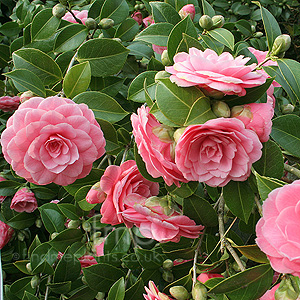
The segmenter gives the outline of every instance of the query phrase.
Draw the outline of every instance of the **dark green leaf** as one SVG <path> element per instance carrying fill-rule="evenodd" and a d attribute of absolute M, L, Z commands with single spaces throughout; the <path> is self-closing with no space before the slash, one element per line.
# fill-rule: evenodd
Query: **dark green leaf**
<path fill-rule="evenodd" d="M 0 29 L 0 33 L 4 35 L 10 37 L 14 37 L 12 36 L 18 35 L 21 30 L 21 29 L 18 23 L 16 22 L 7 22 L 2 25 L 1 25 Z"/>
<path fill-rule="evenodd" d="M 115 37 L 119 38 L 123 41 L 128 41 L 132 40 L 139 31 L 139 26 L 137 22 L 133 19 L 132 18 L 128 18 L 119 25 L 116 31 L 115 36 Z"/>
<path fill-rule="evenodd" d="M 15 194 L 17 190 L 21 185 L 21 183 L 14 181 L 10 180 L 0 181 L 0 195 L 3 196 L 10 196 Z"/>
<path fill-rule="evenodd" d="M 142 58 L 144 57 L 148 59 L 154 58 L 153 57 L 153 51 L 152 47 L 142 42 L 134 42 L 127 47 L 130 51 L 129 55 L 135 55 L 137 59 L 138 58 Z"/>
<path fill-rule="evenodd" d="M 212 6 L 205 0 L 200 0 L 202 1 L 203 15 L 209 15 L 211 17 L 215 16 L 216 13 L 215 12 Z"/>
<path fill-rule="evenodd" d="M 131 240 L 129 232 L 127 228 L 117 228 L 108 235 L 105 240 L 104 247 L 104 254 L 115 253 L 126 253 L 129 249 L 131 244 Z"/>
<path fill-rule="evenodd" d="M 210 36 L 217 41 L 222 44 L 226 46 L 232 50 L 233 52 L 234 48 L 234 37 L 232 33 L 228 30 L 223 28 L 215 28 L 217 29 L 209 30 L 208 32 L 209 36 Z"/>
<path fill-rule="evenodd" d="M 202 44 L 207 48 L 211 49 L 217 53 L 219 55 L 223 52 L 224 46 L 224 45 L 219 42 L 208 35 L 201 35 L 200 37 L 203 42 Z"/>
<path fill-rule="evenodd" d="M 90 86 L 91 90 L 96 91 L 100 91 L 112 97 L 116 96 L 119 92 L 122 86 L 125 79 L 113 76 L 109 76 L 109 77 L 102 78 L 98 77 L 92 77 L 91 80 Z"/>
<path fill-rule="evenodd" d="M 182 20 L 181 19 L 179 15 L 175 9 L 170 5 L 166 3 L 156 1 L 154 2 L 150 2 L 150 3 L 152 10 L 152 15 L 154 19 L 155 23 L 162 23 L 160 22 L 166 23 L 170 23 L 174 25 L 175 25 Z"/>
<path fill-rule="evenodd" d="M 48 243 L 55 248 L 57 250 L 61 252 L 64 252 L 68 246 L 72 244 L 81 240 L 83 235 L 80 229 L 66 229 L 65 230 L 61 232 L 53 239 Z"/>
<path fill-rule="evenodd" d="M 47 203 L 40 207 L 39 208 L 41 215 L 42 220 L 47 231 L 51 234 L 55 232 L 60 232 L 65 229 L 64 222 L 65 224 L 65 218 L 58 208 L 56 204 L 52 203 Z"/>
<path fill-rule="evenodd" d="M 256 245 L 245 245 L 243 246 L 233 245 L 234 247 L 235 248 L 239 250 L 244 256 L 253 261 L 260 263 L 268 263 L 269 261 L 265 253 L 262 252 L 259 247 L 255 244 Z"/>
<path fill-rule="evenodd" d="M 10 287 L 10 292 L 20 299 L 23 297 L 25 291 L 29 292 L 29 293 L 33 294 L 35 293 L 35 289 L 31 287 L 31 284 L 30 284 L 32 276 L 28 276 L 30 277 L 24 277 L 13 282 L 13 283 Z"/>
<path fill-rule="evenodd" d="M 62 204 L 57 204 L 57 206 L 62 213 L 69 219 L 74 220 L 78 220 L 81 215 L 82 211 L 75 206 L 75 205 L 68 203 L 60 203 Z"/>
<path fill-rule="evenodd" d="M 156 251 L 149 250 L 143 249 L 135 249 L 135 253 L 140 264 L 144 269 L 148 269 L 151 270 L 160 268 L 162 266 L 164 259 L 165 261 L 165 257 L 166 256 L 162 255 Z"/>
<path fill-rule="evenodd" d="M 23 300 L 39 300 L 37 297 L 27 291 L 26 290 L 22 299 Z"/>
<path fill-rule="evenodd" d="M 127 3 L 126 0 L 106 0 L 103 4 L 100 15 L 100 20 L 104 18 L 109 18 L 114 20 L 115 25 L 120 23 L 125 20 L 128 16 L 129 12 L 129 8 Z"/>
<path fill-rule="evenodd" d="M 24 229 L 29 227 L 33 225 L 36 219 L 36 216 L 33 214 L 25 213 L 27 212 L 23 212 L 17 214 L 13 217 L 7 221 L 7 225 L 8 225 L 13 228 L 18 229 Z"/>
<path fill-rule="evenodd" d="M 126 290 L 125 295 L 125 300 L 142 300 L 145 298 L 142 296 L 144 291 L 145 291 L 144 286 L 144 284 L 141 278 L 137 282 L 128 289 Z"/>
<path fill-rule="evenodd" d="M 66 281 L 68 282 L 52 283 L 48 283 L 47 286 L 49 286 L 50 290 L 54 292 L 55 293 L 60 294 L 64 294 L 68 293 L 71 289 L 72 282 L 70 281 Z"/>
<path fill-rule="evenodd" d="M 0 68 L 5 68 L 3 67 L 7 66 L 8 62 L 10 59 L 10 51 L 9 46 L 2 44 L 0 44 Z"/>
<path fill-rule="evenodd" d="M 120 147 L 118 141 L 117 133 L 113 125 L 107 121 L 99 119 L 97 119 L 97 120 L 100 125 L 105 137 L 106 143 L 105 149 L 107 153 L 109 153 L 118 150 Z"/>
<path fill-rule="evenodd" d="M 125 286 L 124 279 L 123 277 L 116 281 L 115 283 L 110 289 L 108 293 L 108 297 L 107 300 L 123 300 L 125 296 Z"/>
<path fill-rule="evenodd" d="M 88 300 L 94 300 L 95 296 L 97 295 L 97 291 L 92 290 L 88 287 L 84 286 L 82 288 L 77 291 L 68 298 L 70 300 L 83 300 L 81 299 Z"/>

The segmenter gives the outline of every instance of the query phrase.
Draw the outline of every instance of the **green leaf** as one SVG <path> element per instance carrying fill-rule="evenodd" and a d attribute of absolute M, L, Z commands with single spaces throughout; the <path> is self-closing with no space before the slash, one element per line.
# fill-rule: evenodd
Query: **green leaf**
<path fill-rule="evenodd" d="M 93 77 L 91 78 L 90 89 L 94 91 L 100 91 L 112 97 L 116 96 L 119 92 L 122 86 L 125 79 L 113 76 L 109 76 L 109 77 L 102 78 L 98 77 Z"/>
<path fill-rule="evenodd" d="M 55 33 L 59 26 L 61 21 L 61 19 L 54 16 L 53 16 L 52 12 L 52 8 L 42 9 L 39 13 L 38 12 L 35 16 L 32 22 L 31 27 L 31 37 L 32 41 L 37 40 L 45 40 L 51 37 Z"/>
<path fill-rule="evenodd" d="M 6 36 L 11 37 L 18 35 L 21 30 L 21 29 L 18 23 L 16 22 L 7 22 L 0 26 L 0 33 Z"/>
<path fill-rule="evenodd" d="M 228 30 L 223 28 L 215 28 L 217 29 L 209 30 L 207 34 L 220 43 L 226 46 L 232 50 L 233 52 L 234 48 L 234 37 L 232 33 Z"/>
<path fill-rule="evenodd" d="M 171 32 L 174 26 L 172 24 L 168 23 L 156 23 L 158 24 L 153 24 L 149 26 L 142 31 L 135 37 L 135 41 L 142 41 L 153 44 L 161 46 L 167 46 L 168 39 Z"/>
<path fill-rule="evenodd" d="M 103 38 L 101 39 L 96 39 L 90 40 L 83 44 L 78 50 L 78 58 L 79 62 L 89 61 L 91 66 L 92 75 L 97 77 L 103 77 L 113 75 L 120 71 L 124 65 L 128 54 L 129 50 L 122 45 L 118 42 L 110 39 Z"/>
<path fill-rule="evenodd" d="M 165 257 L 166 256 L 162 255 L 156 251 L 149 250 L 143 249 L 135 249 L 135 253 L 140 264 L 144 269 L 150 269 L 148 270 L 158 269 L 162 266 L 164 259 L 165 261 Z"/>
<path fill-rule="evenodd" d="M 105 149 L 107 153 L 111 153 L 118 150 L 120 147 L 118 141 L 117 131 L 116 130 L 112 124 L 107 121 L 99 119 L 97 119 L 98 123 L 99 123 L 104 134 L 104 137 L 106 141 Z"/>
<path fill-rule="evenodd" d="M 5 68 L 3 67 L 7 66 L 8 62 L 10 59 L 10 51 L 9 46 L 2 44 L 0 44 L 0 68 Z"/>
<path fill-rule="evenodd" d="M 59 53 L 74 50 L 82 44 L 85 40 L 87 36 L 89 31 L 88 31 L 87 27 L 81 24 L 71 24 L 71 25 L 64 27 L 59 33 L 56 38 L 54 46 L 54 52 Z"/>
<path fill-rule="evenodd" d="M 35 94 L 39 96 L 44 97 L 46 96 L 46 91 L 44 86 L 42 82 L 38 76 L 32 72 L 28 70 L 24 69 L 17 69 L 7 73 L 5 73 L 5 75 L 13 80 L 15 86 L 20 92 L 24 92 L 29 90 L 33 92 Z"/>
<path fill-rule="evenodd" d="M 253 261 L 260 263 L 268 263 L 269 261 L 265 253 L 261 251 L 259 247 L 255 244 L 256 245 L 245 245 L 243 246 L 233 245 L 233 247 L 239 250 L 244 256 Z"/>
<path fill-rule="evenodd" d="M 179 52 L 184 52 L 182 51 L 188 52 L 189 49 L 186 46 L 186 44 L 183 37 L 183 33 L 187 34 L 193 38 L 197 39 L 197 32 L 193 23 L 190 17 L 188 15 L 187 17 L 178 23 L 173 29 L 170 34 L 167 47 L 168 47 L 168 55 L 170 60 L 173 61 L 173 57 Z"/>
<path fill-rule="evenodd" d="M 125 276 L 125 273 L 120 269 L 111 265 L 103 263 L 99 263 L 99 264 L 84 268 L 83 273 L 87 282 L 89 287 L 94 290 L 97 291 L 104 292 L 108 292 L 111 287 L 116 281 Z"/>
<path fill-rule="evenodd" d="M 156 93 L 156 99 L 158 107 L 163 114 L 170 120 L 176 124 L 180 126 L 186 126 L 194 124 L 201 124 L 206 122 L 207 120 L 215 118 L 215 116 L 211 110 L 209 99 L 196 87 L 184 87 L 186 88 L 179 87 L 168 79 L 163 79 L 158 82 Z"/>
<path fill-rule="evenodd" d="M 16 69 L 26 69 L 32 72 L 40 78 L 44 85 L 48 85 L 57 83 L 58 81 L 62 80 L 62 74 L 60 69 L 56 62 L 48 55 L 39 50 L 27 48 L 28 49 L 21 49 L 14 52 L 12 56 L 14 64 Z"/>
<path fill-rule="evenodd" d="M 74 220 L 78 220 L 82 215 L 82 211 L 74 205 L 70 203 L 58 203 L 60 204 L 56 204 L 60 211 L 69 219 Z"/>
<path fill-rule="evenodd" d="M 238 21 L 235 24 L 235 25 L 240 32 L 247 37 L 252 36 L 251 23 L 246 20 L 243 19 Z"/>
<path fill-rule="evenodd" d="M 209 15 L 211 17 L 215 16 L 216 13 L 215 12 L 213 8 L 206 0 L 202 0 L 203 15 Z"/>
<path fill-rule="evenodd" d="M 11 286 L 10 287 L 10 292 L 20 299 L 22 298 L 25 292 L 26 291 L 32 294 L 36 293 L 35 292 L 35 289 L 31 287 L 31 284 L 30 284 L 32 276 L 28 276 L 30 277 L 24 277 L 13 282 Z"/>
<path fill-rule="evenodd" d="M 64 252 L 68 246 L 76 242 L 81 241 L 83 235 L 80 229 L 65 229 L 65 230 L 61 232 L 53 239 L 49 242 L 50 245 L 54 247 L 57 251 Z"/>
<path fill-rule="evenodd" d="M 191 48 L 193 47 L 201 50 L 202 51 L 206 50 L 205 49 L 198 40 L 198 39 L 186 34 L 187 33 L 182 33 L 183 39 L 187 49 Z"/>
<path fill-rule="evenodd" d="M 123 300 L 125 296 L 125 287 L 124 278 L 122 277 L 111 287 L 108 293 L 108 300 Z"/>
<path fill-rule="evenodd" d="M 185 198 L 189 197 L 194 194 L 195 190 L 196 191 L 199 184 L 199 182 L 191 181 L 187 183 L 181 183 L 181 186 L 179 187 L 174 184 L 173 184 L 170 186 L 165 185 L 168 192 L 174 195 L 176 195 L 182 198 Z"/>
<path fill-rule="evenodd" d="M 24 212 L 17 214 L 6 222 L 10 227 L 17 229 L 24 229 L 29 227 L 33 225 L 36 219 L 36 216 L 33 214 L 32 214 Z"/>
<path fill-rule="evenodd" d="M 47 285 L 50 289 L 52 291 L 55 293 L 60 294 L 64 294 L 68 293 L 71 289 L 72 282 L 70 281 L 66 281 L 68 282 L 52 283 L 48 283 Z"/>
<path fill-rule="evenodd" d="M 216 212 L 208 201 L 196 195 L 194 195 L 190 197 L 183 200 L 183 211 L 184 215 L 185 215 L 192 219 L 197 223 L 195 224 L 203 225 L 209 227 L 213 227 L 218 225 L 218 221 Z"/>
<path fill-rule="evenodd" d="M 254 169 L 261 175 L 280 179 L 282 177 L 284 169 L 284 165 L 283 156 L 281 151 L 277 144 L 272 141 L 273 140 L 270 140 L 265 143 L 263 143 L 262 156 L 259 161 L 258 161 L 253 164 Z"/>
<path fill-rule="evenodd" d="M 241 299 L 246 300 L 250 300 L 257 299 L 265 293 L 265 292 L 270 286 L 272 282 L 273 274 L 273 270 L 269 264 L 263 264 L 246 270 L 230 277 L 222 281 L 218 284 L 213 287 L 209 292 L 217 294 L 226 294 L 230 300 L 239 300 Z"/>
<path fill-rule="evenodd" d="M 129 232 L 127 228 L 117 228 L 108 235 L 105 240 L 104 247 L 104 254 L 115 253 L 126 253 L 129 249 L 131 244 L 131 240 Z"/>
<path fill-rule="evenodd" d="M 230 181 L 227 185 L 223 187 L 223 191 L 225 202 L 228 207 L 233 214 L 241 219 L 246 223 L 247 223 L 251 213 L 254 203 L 254 194 L 247 181 L 241 182 L 234 181 Z"/>
<path fill-rule="evenodd" d="M 153 50 L 151 46 L 146 44 L 143 42 L 134 42 L 127 47 L 130 51 L 129 55 L 135 55 L 137 59 L 141 59 L 144 57 L 150 60 L 150 59 L 154 59 L 153 56 Z"/>
<path fill-rule="evenodd" d="M 26 290 L 22 299 L 23 300 L 39 300 L 37 297 L 27 291 Z"/>
<path fill-rule="evenodd" d="M 88 89 L 91 79 L 91 70 L 89 62 L 87 61 L 74 66 L 69 70 L 64 79 L 63 84 L 63 89 L 66 96 L 71 99 L 78 95 L 79 94 L 84 92 Z"/>
<path fill-rule="evenodd" d="M 262 200 L 265 201 L 263 200 L 267 199 L 269 193 L 273 190 L 280 187 L 284 186 L 286 183 L 275 178 L 271 178 L 264 176 L 259 175 L 256 171 L 255 173 L 255 177 L 256 176 L 258 190 Z"/>
<path fill-rule="evenodd" d="M 81 299 L 88 300 L 94 300 L 97 294 L 97 291 L 92 290 L 88 287 L 87 286 L 83 286 L 82 288 L 78 290 L 69 297 L 68 300 L 83 300 Z"/>
<path fill-rule="evenodd" d="M 144 284 L 141 278 L 137 282 L 128 289 L 126 290 L 125 295 L 125 300 L 142 300 L 145 298 L 142 296 L 144 291 L 145 291 L 144 286 Z"/>
<path fill-rule="evenodd" d="M 192 288 L 192 278 L 191 274 L 189 274 L 177 280 L 172 282 L 171 284 L 167 285 L 164 289 L 164 291 L 168 291 L 172 286 L 182 286 L 186 288 L 187 290 L 191 290 Z"/>
<path fill-rule="evenodd" d="M 272 129 L 271 136 L 280 146 L 291 154 L 297 157 L 300 157 L 300 133 L 299 129 L 300 123 L 300 117 L 295 115 L 285 115 L 277 117 L 273 121 L 273 125 Z"/>
<path fill-rule="evenodd" d="M 3 196 L 10 196 L 15 194 L 17 190 L 22 184 L 19 182 L 14 181 L 10 180 L 0 181 L 0 195 Z"/>
<path fill-rule="evenodd" d="M 156 1 L 154 2 L 150 2 L 151 7 L 152 9 L 152 13 L 155 23 L 162 23 L 160 22 L 166 23 L 170 23 L 174 25 L 181 21 L 181 18 L 175 9 L 170 5 L 166 3 Z"/>
<path fill-rule="evenodd" d="M 158 60 L 153 57 L 152 56 L 148 64 L 147 69 L 149 71 L 155 70 L 156 71 L 163 71 L 165 70 L 165 66 Z"/>
<path fill-rule="evenodd" d="M 87 104 L 89 108 L 93 110 L 95 117 L 101 119 L 105 120 L 109 122 L 117 122 L 123 119 L 128 113 L 120 106 L 118 102 L 111 97 L 103 93 L 95 91 L 89 91 L 80 94 L 73 99 L 74 102 L 79 103 L 83 103 Z"/>
<path fill-rule="evenodd" d="M 65 222 L 65 218 L 58 208 L 56 204 L 52 203 L 47 203 L 43 205 L 39 208 L 39 209 L 43 223 L 47 231 L 51 234 L 55 232 L 60 232 L 64 230 L 65 228 L 64 224 Z"/>
<path fill-rule="evenodd" d="M 98 23 L 100 21 L 99 16 L 100 18 L 101 9 L 105 1 L 106 0 L 95 0 L 92 4 L 90 8 L 88 13 L 88 17 L 95 19 L 97 19 Z"/>
<path fill-rule="evenodd" d="M 206 48 L 212 49 L 214 51 L 219 55 L 223 52 L 224 46 L 224 45 L 208 35 L 200 35 L 201 40 L 203 41 L 202 45 Z"/>
<path fill-rule="evenodd" d="M 89 211 L 95 207 L 97 205 L 95 204 L 91 204 L 86 201 L 86 196 L 89 190 L 91 189 L 92 185 L 87 185 L 79 188 L 75 194 L 74 198 L 80 208 L 84 211 Z"/>
<path fill-rule="evenodd" d="M 129 12 L 129 8 L 127 3 L 126 0 L 106 0 L 103 4 L 100 14 L 100 20 L 104 18 L 109 18 L 114 20 L 114 24 L 116 25 L 120 23 L 125 20 L 128 16 Z"/>
<path fill-rule="evenodd" d="M 115 37 L 119 38 L 123 41 L 128 41 L 132 40 L 139 31 L 139 26 L 137 22 L 133 19 L 132 18 L 128 18 L 119 25 L 115 33 Z"/>
<path fill-rule="evenodd" d="M 266 35 L 269 50 L 271 50 L 275 39 L 277 36 L 281 35 L 281 31 L 279 25 L 276 20 L 275 18 L 266 8 L 262 7 L 261 3 L 258 1 L 254 1 L 252 2 L 260 7 L 262 19 Z"/>

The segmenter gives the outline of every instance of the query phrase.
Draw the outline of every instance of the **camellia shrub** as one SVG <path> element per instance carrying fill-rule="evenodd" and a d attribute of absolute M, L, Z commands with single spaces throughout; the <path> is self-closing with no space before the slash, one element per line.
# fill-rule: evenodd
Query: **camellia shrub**
<path fill-rule="evenodd" d="M 300 65 L 297 61 L 298 24 L 287 26 L 290 17 L 294 20 L 298 6 L 295 1 L 271 2 L 184 0 L 149 1 L 121 0 L 70 0 L 50 1 L 9 0 L 1 2 L 0 87 L 1 156 L 0 197 L 0 299 L 11 300 L 95 300 L 205 300 L 263 300 L 300 299 L 300 136 L 299 131 Z"/>

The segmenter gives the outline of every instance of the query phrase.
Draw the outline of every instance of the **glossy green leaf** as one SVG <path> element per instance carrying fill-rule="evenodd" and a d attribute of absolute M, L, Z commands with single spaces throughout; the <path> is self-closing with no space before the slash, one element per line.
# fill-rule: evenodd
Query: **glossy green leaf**
<path fill-rule="evenodd" d="M 97 294 L 97 291 L 92 290 L 88 287 L 87 286 L 83 286 L 81 289 L 77 290 L 76 291 L 76 292 L 71 295 L 73 296 L 68 297 L 68 300 L 83 300 L 81 299 L 88 300 L 94 300 Z"/>
<path fill-rule="evenodd" d="M 116 31 L 115 36 L 115 37 L 119 38 L 123 41 L 128 41 L 132 40 L 139 31 L 139 26 L 137 22 L 133 19 L 132 18 L 128 18 L 119 25 Z"/>
<path fill-rule="evenodd" d="M 247 37 L 250 36 L 252 36 L 251 23 L 246 20 L 242 19 L 238 21 L 235 24 L 236 28 L 244 35 Z"/>
<path fill-rule="evenodd" d="M 100 21 L 99 16 L 100 18 L 101 9 L 105 1 L 106 0 L 95 0 L 92 4 L 90 8 L 88 13 L 88 17 L 95 19 L 98 21 Z"/>
<path fill-rule="evenodd" d="M 56 204 L 59 209 L 64 215 L 66 217 L 69 219 L 74 220 L 78 220 L 82 213 L 82 211 L 73 204 L 69 203 L 58 203 L 60 204 Z"/>
<path fill-rule="evenodd" d="M 0 68 L 5 68 L 3 67 L 7 66 L 8 62 L 10 59 L 10 51 L 9 46 L 2 44 L 0 44 Z"/>
<path fill-rule="evenodd" d="M 214 51 L 219 55 L 223 52 L 224 46 L 224 45 L 208 35 L 200 35 L 201 40 L 203 41 L 202 45 L 206 48 L 212 49 Z"/>
<path fill-rule="evenodd" d="M 39 300 L 36 296 L 32 294 L 27 291 L 26 290 L 22 299 L 23 300 Z"/>
<path fill-rule="evenodd" d="M 158 24 L 153 24 L 149 26 L 139 33 L 135 38 L 135 40 L 139 41 L 143 41 L 149 43 L 161 46 L 167 46 L 168 38 L 174 26 L 172 24 L 168 23 L 156 23 Z"/>
<path fill-rule="evenodd" d="M 108 297 L 107 300 L 123 300 L 125 296 L 125 284 L 123 276 L 122 278 L 115 282 L 115 283 L 110 289 L 108 293 Z"/>
<path fill-rule="evenodd" d="M 284 168 L 283 163 L 284 165 L 283 157 L 282 153 L 279 147 L 271 140 L 270 140 L 265 143 L 263 143 L 262 156 L 259 161 L 255 162 L 253 165 L 254 169 L 261 175 L 280 179 L 282 177 Z"/>
<path fill-rule="evenodd" d="M 186 198 L 189 197 L 194 194 L 199 184 L 199 182 L 191 181 L 187 183 L 181 183 L 180 187 L 179 187 L 174 184 L 170 186 L 166 186 L 167 191 L 174 195 L 176 195 L 182 198 Z"/>
<path fill-rule="evenodd" d="M 83 44 L 78 50 L 78 58 L 79 62 L 89 61 L 90 65 L 91 65 L 92 75 L 102 77 L 113 75 L 120 71 L 124 65 L 127 57 L 129 50 L 127 49 L 117 41 L 103 38 L 104 39 L 96 39 L 90 40 Z"/>
<path fill-rule="evenodd" d="M 273 125 L 271 135 L 275 142 L 279 144 L 280 146 L 291 154 L 297 157 L 300 157 L 300 133 L 299 129 L 300 123 L 300 117 L 296 115 L 284 115 L 278 117 L 273 120 Z"/>
<path fill-rule="evenodd" d="M 120 23 L 125 20 L 128 16 L 129 12 L 129 7 L 126 1 L 127 0 L 106 0 L 103 4 L 100 14 L 100 20 L 104 18 L 109 18 L 114 20 L 114 24 L 116 25 Z"/>
<path fill-rule="evenodd" d="M 259 247 L 255 244 L 256 245 L 245 245 L 243 246 L 233 245 L 233 247 L 239 250 L 244 256 L 253 261 L 260 263 L 268 263 L 269 261 L 265 253 L 261 251 Z"/>
<path fill-rule="evenodd" d="M 122 86 L 125 79 L 113 76 L 109 76 L 104 78 L 98 77 L 93 77 L 91 78 L 90 89 L 94 91 L 100 91 L 112 97 L 116 96 L 119 92 Z"/>
<path fill-rule="evenodd" d="M 84 268 L 83 273 L 87 282 L 89 287 L 94 290 L 96 291 L 107 292 L 115 282 L 125 275 L 125 273 L 120 269 L 111 265 L 103 263 L 99 263 L 99 264 Z"/>
<path fill-rule="evenodd" d="M 44 86 L 42 82 L 38 76 L 32 72 L 26 69 L 17 69 L 7 73 L 5 73 L 5 75 L 13 80 L 15 86 L 20 92 L 24 92 L 29 90 L 33 92 L 35 94 L 39 96 L 44 97 L 46 96 L 46 91 Z"/>
<path fill-rule="evenodd" d="M 0 33 L 6 36 L 11 37 L 18 35 L 21 30 L 21 29 L 18 23 L 16 22 L 7 22 L 0 26 Z"/>
<path fill-rule="evenodd" d="M 68 246 L 76 242 L 81 241 L 83 235 L 80 229 L 66 229 L 61 232 L 53 239 L 48 243 L 55 248 L 57 250 L 61 252 L 64 252 Z"/>
<path fill-rule="evenodd" d="M 158 107 L 163 114 L 170 120 L 180 126 L 186 126 L 194 124 L 201 124 L 205 122 L 210 119 L 215 118 L 215 115 L 212 113 L 209 100 L 200 90 L 195 87 L 184 87 L 186 88 L 179 87 L 168 79 L 163 79 L 159 81 L 157 86 L 156 95 L 157 99 L 156 99 Z"/>
<path fill-rule="evenodd" d="M 205 0 L 201 0 L 202 3 L 203 15 L 210 15 L 208 16 L 212 17 L 216 14 L 212 6 Z"/>
<path fill-rule="evenodd" d="M 153 57 L 152 56 L 149 62 L 147 67 L 147 71 L 154 71 L 152 70 L 159 71 L 163 71 L 165 70 L 165 66 L 158 60 Z"/>
<path fill-rule="evenodd" d="M 33 41 L 36 40 L 45 40 L 51 37 L 55 33 L 59 26 L 61 21 L 62 20 L 52 15 L 52 8 L 42 9 L 38 14 L 36 14 L 32 22 L 31 27 L 31 38 Z"/>
<path fill-rule="evenodd" d="M 115 253 L 126 253 L 129 249 L 131 244 L 131 240 L 129 232 L 127 228 L 117 228 L 108 235 L 105 240 L 104 247 L 104 254 Z"/>
<path fill-rule="evenodd" d="M 33 214 L 25 213 L 27 212 L 23 212 L 17 214 L 13 217 L 7 221 L 7 225 L 8 225 L 13 228 L 18 229 L 24 229 L 29 227 L 33 225 L 36 219 L 36 216 Z"/>
<path fill-rule="evenodd" d="M 89 91 L 80 94 L 73 99 L 77 103 L 83 103 L 87 104 L 89 108 L 93 110 L 95 117 L 105 120 L 109 122 L 117 122 L 123 119 L 128 113 L 120 106 L 118 102 L 111 97 L 103 93 L 95 91 Z"/>
<path fill-rule="evenodd" d="M 182 33 L 183 39 L 187 49 L 191 48 L 193 47 L 201 50 L 202 51 L 206 50 L 205 49 L 198 40 L 198 39 L 191 36 L 185 33 Z"/>
<path fill-rule="evenodd" d="M 16 69 L 26 69 L 32 72 L 40 78 L 44 85 L 47 85 L 56 83 L 62 79 L 62 74 L 60 69 L 56 62 L 48 55 L 39 50 L 35 49 L 31 49 L 21 49 L 13 53 L 12 58 L 13 56 L 13 61 Z"/>
<path fill-rule="evenodd" d="M 154 2 L 150 2 L 150 3 L 152 10 L 152 15 L 154 19 L 155 23 L 161 23 L 161 22 L 165 23 L 169 23 L 175 25 L 179 22 L 181 21 L 181 19 L 179 15 L 175 9 L 170 5 L 166 3 L 155 1 Z"/>
<path fill-rule="evenodd" d="M 68 72 L 65 77 L 63 83 L 63 89 L 66 96 L 71 99 L 78 95 L 79 94 L 84 92 L 88 89 L 91 79 L 91 70 L 90 65 L 88 61 L 81 63 L 72 67 Z"/>
<path fill-rule="evenodd" d="M 32 294 L 33 294 L 35 293 L 35 289 L 31 287 L 31 284 L 30 284 L 32 276 L 28 276 L 30 277 L 24 277 L 13 282 L 11 286 L 10 287 L 10 292 L 16 297 L 19 299 L 21 299 L 26 291 Z"/>
<path fill-rule="evenodd" d="M 172 286 L 182 286 L 186 288 L 187 290 L 191 290 L 192 288 L 192 278 L 191 274 L 189 274 L 177 280 L 172 282 L 171 284 L 167 285 L 164 289 L 164 291 L 168 291 Z"/>
<path fill-rule="evenodd" d="M 162 255 L 156 251 L 149 250 L 145 249 L 135 249 L 135 253 L 140 264 L 144 269 L 148 269 L 151 270 L 160 268 L 162 266 L 164 259 L 165 261 L 165 257 L 166 256 Z"/>
<path fill-rule="evenodd" d="M 234 37 L 232 33 L 228 30 L 224 28 L 215 28 L 217 29 L 210 30 L 208 31 L 208 35 L 220 43 L 226 46 L 232 50 L 233 52 L 234 48 Z"/>
<path fill-rule="evenodd" d="M 125 295 L 125 300 L 142 300 L 145 298 L 142 296 L 145 290 L 144 288 L 144 284 L 141 278 L 137 282 L 128 289 L 126 290 Z"/>
<path fill-rule="evenodd" d="M 47 285 L 50 289 L 52 291 L 55 293 L 60 294 L 66 294 L 70 291 L 72 287 L 71 288 L 72 282 L 70 281 L 66 281 L 68 282 L 51 283 L 48 283 Z"/>
<path fill-rule="evenodd" d="M 39 208 L 41 215 L 42 220 L 46 229 L 50 234 L 55 232 L 59 232 L 65 229 L 64 222 L 65 224 L 65 217 L 59 212 L 55 209 L 51 209 L 51 203 L 50 204 L 46 204 L 42 206 Z"/>
<path fill-rule="evenodd" d="M 246 223 L 247 223 L 254 205 L 254 194 L 247 181 L 240 182 L 234 181 L 230 181 L 227 185 L 223 187 L 223 193 L 226 204 L 230 210 L 233 214 L 241 219 Z"/>
<path fill-rule="evenodd" d="M 106 141 L 105 149 L 107 153 L 112 153 L 120 148 L 118 141 L 117 131 L 111 123 L 107 121 L 99 119 L 97 119 L 98 123 L 99 123 L 104 134 L 104 137 Z"/>
<path fill-rule="evenodd" d="M 74 198 L 79 207 L 84 211 L 89 211 L 95 207 L 97 205 L 95 204 L 91 204 L 86 201 L 86 196 L 89 190 L 91 189 L 92 185 L 87 185 L 80 187 L 75 194 Z"/>
<path fill-rule="evenodd" d="M 17 190 L 21 185 L 21 184 L 22 183 L 11 180 L 0 181 L 0 195 L 3 196 L 10 196 L 15 194 Z"/>
<path fill-rule="evenodd" d="M 60 31 L 55 40 L 54 49 L 55 52 L 58 53 L 74 50 L 84 42 L 88 34 L 88 30 L 86 26 L 79 24 L 72 24 L 70 25 L 65 27 Z"/>

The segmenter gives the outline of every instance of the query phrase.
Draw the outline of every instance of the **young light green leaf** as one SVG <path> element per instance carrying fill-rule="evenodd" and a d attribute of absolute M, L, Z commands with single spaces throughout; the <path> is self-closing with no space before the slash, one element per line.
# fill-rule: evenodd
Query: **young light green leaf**
<path fill-rule="evenodd" d="M 220 43 L 226 46 L 232 50 L 233 52 L 234 48 L 234 37 L 232 33 L 228 30 L 224 28 L 215 28 L 217 29 L 210 30 L 208 31 L 208 35 Z"/>

